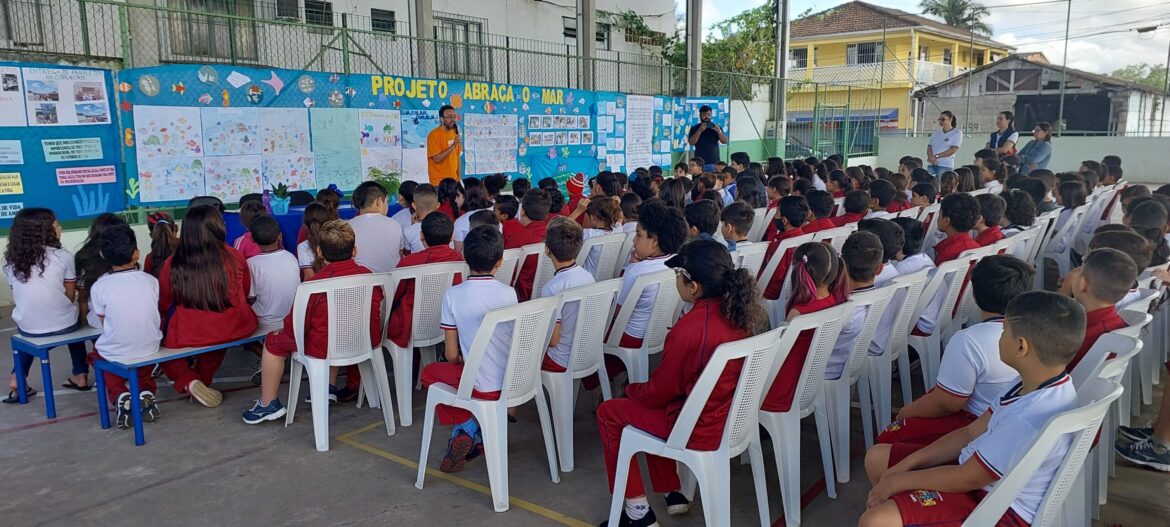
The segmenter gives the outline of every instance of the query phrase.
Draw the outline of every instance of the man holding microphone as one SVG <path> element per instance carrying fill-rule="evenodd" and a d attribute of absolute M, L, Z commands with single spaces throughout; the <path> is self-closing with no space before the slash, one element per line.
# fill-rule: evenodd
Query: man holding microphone
<path fill-rule="evenodd" d="M 437 187 L 442 180 L 447 178 L 460 179 L 460 160 L 462 153 L 462 143 L 457 124 L 457 113 L 451 105 L 444 105 L 439 109 L 440 125 L 428 133 L 427 140 L 428 173 L 430 183 Z"/>
<path fill-rule="evenodd" d="M 688 133 L 688 143 L 694 146 L 694 155 L 702 158 L 704 163 L 703 170 L 712 173 L 715 169 L 715 162 L 721 159 L 719 153 L 719 145 L 728 143 L 728 138 L 719 125 L 711 121 L 712 113 L 711 106 L 704 105 L 699 108 L 700 123 L 693 126 Z"/>

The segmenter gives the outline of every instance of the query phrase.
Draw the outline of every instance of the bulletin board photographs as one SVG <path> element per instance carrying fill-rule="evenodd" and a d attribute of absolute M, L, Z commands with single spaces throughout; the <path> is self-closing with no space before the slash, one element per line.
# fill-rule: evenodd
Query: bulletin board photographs
<path fill-rule="evenodd" d="M 11 73 L 4 73 L 0 78 L 0 86 L 2 86 L 2 91 L 7 92 L 15 92 L 20 90 L 18 75 Z"/>
<path fill-rule="evenodd" d="M 540 125 L 541 121 L 541 116 L 537 115 L 530 115 L 528 118 L 528 126 L 527 124 L 528 129 L 538 129 L 542 127 Z"/>
<path fill-rule="evenodd" d="M 28 80 L 26 83 L 26 93 L 29 101 L 60 101 L 60 96 L 57 82 L 41 80 Z"/>

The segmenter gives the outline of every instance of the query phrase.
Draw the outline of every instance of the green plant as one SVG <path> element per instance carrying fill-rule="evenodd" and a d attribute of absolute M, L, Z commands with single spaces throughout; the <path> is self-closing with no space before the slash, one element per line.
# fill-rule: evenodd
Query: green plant
<path fill-rule="evenodd" d="M 284 183 L 279 183 L 271 185 L 272 195 L 274 198 L 281 199 L 289 199 L 289 190 L 288 186 Z"/>
<path fill-rule="evenodd" d="M 376 167 L 368 167 L 368 179 L 379 183 L 386 191 L 388 195 L 393 196 L 397 195 L 401 182 L 401 178 L 400 173 L 392 171 L 384 171 Z"/>

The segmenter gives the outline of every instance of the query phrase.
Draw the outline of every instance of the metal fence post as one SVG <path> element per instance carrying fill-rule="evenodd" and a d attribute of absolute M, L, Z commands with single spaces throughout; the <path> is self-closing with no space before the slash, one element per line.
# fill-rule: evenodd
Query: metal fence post
<path fill-rule="evenodd" d="M 229 55 L 231 64 L 236 65 L 237 63 L 236 28 L 236 22 L 233 18 L 228 18 L 228 31 Z"/>
<path fill-rule="evenodd" d="M 341 13 L 341 46 L 343 69 L 344 74 L 351 74 L 351 69 L 349 43 L 348 18 L 346 13 Z"/>
<path fill-rule="evenodd" d="M 506 83 L 511 84 L 511 57 L 510 36 L 505 36 L 505 56 L 506 78 L 505 76 Z"/>
<path fill-rule="evenodd" d="M 87 57 L 91 55 L 91 47 L 89 38 L 87 6 L 85 0 L 78 0 L 82 41 L 83 54 Z"/>
<path fill-rule="evenodd" d="M 127 19 L 127 6 L 118 6 L 119 22 L 119 26 L 122 50 L 123 64 L 124 68 L 130 68 L 134 66 L 131 36 L 129 28 L 129 23 Z"/>
<path fill-rule="evenodd" d="M 572 88 L 572 74 L 571 51 L 569 45 L 565 45 L 566 71 L 566 79 L 565 88 Z"/>

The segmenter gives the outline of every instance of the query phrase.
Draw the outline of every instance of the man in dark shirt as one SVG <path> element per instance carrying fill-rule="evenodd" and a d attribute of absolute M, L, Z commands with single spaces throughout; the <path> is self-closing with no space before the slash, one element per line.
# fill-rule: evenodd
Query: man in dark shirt
<path fill-rule="evenodd" d="M 688 143 L 694 146 L 694 154 L 705 161 L 704 171 L 711 172 L 715 170 L 714 163 L 720 159 L 719 145 L 728 143 L 728 137 L 717 123 L 711 122 L 712 110 L 710 106 L 704 105 L 699 108 L 700 123 L 693 126 L 688 133 Z"/>

